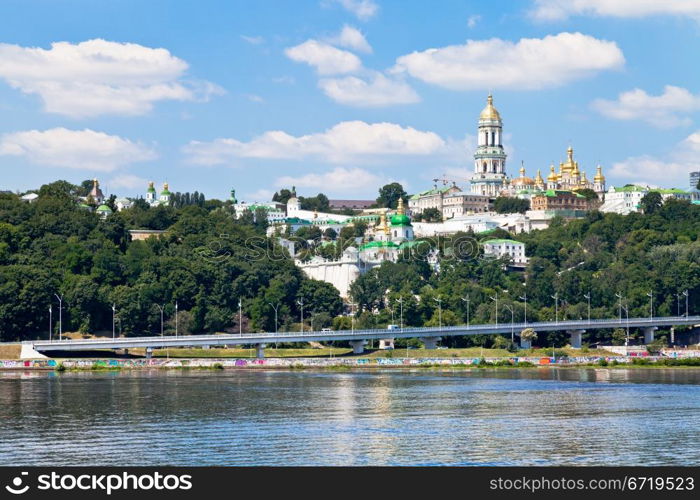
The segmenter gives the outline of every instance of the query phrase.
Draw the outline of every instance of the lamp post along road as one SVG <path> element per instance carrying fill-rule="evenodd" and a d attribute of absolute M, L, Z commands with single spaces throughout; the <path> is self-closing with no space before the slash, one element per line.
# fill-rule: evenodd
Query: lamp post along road
<path fill-rule="evenodd" d="M 587 294 L 584 294 L 584 298 L 588 299 L 587 300 L 588 314 L 588 323 L 590 323 L 591 319 L 591 296 L 589 291 Z"/>
<path fill-rule="evenodd" d="M 496 293 L 494 297 L 490 297 L 490 299 L 495 301 L 495 311 L 496 313 L 495 318 L 495 323 L 497 328 L 499 323 L 498 312 L 498 293 Z"/>
<path fill-rule="evenodd" d="M 62 296 L 59 295 L 55 293 L 54 295 L 58 298 L 59 302 L 59 341 L 62 340 Z"/>
<path fill-rule="evenodd" d="M 112 318 L 113 340 L 115 337 L 115 320 L 116 310 L 116 306 L 114 303 L 112 306 L 113 317 Z"/>
<path fill-rule="evenodd" d="M 157 308 L 158 308 L 160 312 L 161 321 L 161 331 L 160 333 L 162 338 L 164 335 L 164 306 L 157 304 L 155 304 Z"/>
<path fill-rule="evenodd" d="M 242 335 L 242 301 L 239 297 L 238 303 L 239 311 L 239 334 Z"/>
<path fill-rule="evenodd" d="M 279 303 L 276 304 L 278 305 L 273 305 L 272 303 L 268 302 L 269 305 L 274 309 L 275 313 L 275 333 L 279 332 L 278 331 L 278 311 Z"/>
<path fill-rule="evenodd" d="M 52 339 L 52 305 L 50 304 L 48 308 L 49 312 L 49 341 L 53 340 Z"/>
<path fill-rule="evenodd" d="M 554 296 L 550 296 L 555 300 L 555 324 L 558 324 L 558 301 L 559 297 L 558 296 L 558 291 Z"/>
<path fill-rule="evenodd" d="M 439 316 L 439 329 L 442 330 L 442 320 L 441 305 L 442 299 L 439 295 L 438 298 L 434 298 L 435 301 L 438 302 Z"/>
<path fill-rule="evenodd" d="M 176 300 L 175 307 L 175 336 L 177 339 L 178 335 L 178 303 Z"/>
<path fill-rule="evenodd" d="M 303 309 L 304 305 L 303 298 L 302 299 L 297 301 L 297 304 L 300 305 L 300 332 L 302 332 L 304 331 L 303 326 Z"/>
<path fill-rule="evenodd" d="M 647 295 L 650 299 L 650 321 L 653 321 L 653 290 L 649 292 L 648 291 Z"/>
<path fill-rule="evenodd" d="M 511 313 L 511 344 L 514 344 L 514 309 L 513 307 L 508 305 L 509 304 L 504 304 L 503 307 L 507 308 Z"/>
<path fill-rule="evenodd" d="M 524 324 L 527 324 L 527 295 L 525 292 L 524 296 L 521 296 L 520 299 L 524 301 Z"/>
<path fill-rule="evenodd" d="M 471 327 L 470 326 L 470 296 L 468 295 L 461 299 L 467 304 L 467 328 Z"/>
<path fill-rule="evenodd" d="M 687 288 L 683 293 L 683 294 L 685 297 L 685 303 L 686 301 L 685 308 L 685 316 L 687 319 L 689 312 L 689 292 Z"/>

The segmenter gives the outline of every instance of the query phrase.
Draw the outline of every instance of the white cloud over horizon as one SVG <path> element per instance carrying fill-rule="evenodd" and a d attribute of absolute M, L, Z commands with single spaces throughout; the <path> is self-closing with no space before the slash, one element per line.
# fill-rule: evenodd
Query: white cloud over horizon
<path fill-rule="evenodd" d="M 437 134 L 391 123 L 368 123 L 361 121 L 344 121 L 322 132 L 299 136 L 294 136 L 279 130 L 266 132 L 246 142 L 231 138 L 221 138 L 208 142 L 192 141 L 183 148 L 189 162 L 202 165 L 233 164 L 237 158 L 253 158 L 275 160 L 300 160 L 308 158 L 319 158 L 332 163 L 341 163 L 350 161 L 370 163 L 380 163 L 386 157 L 422 156 L 445 150 L 446 142 Z"/>
<path fill-rule="evenodd" d="M 637 18 L 655 15 L 666 15 L 689 16 L 694 17 L 700 20 L 700 3 L 696 0 L 563 0 L 534 0 L 534 7 L 530 13 L 533 18 L 537 20 L 547 21 L 562 20 L 575 15 L 588 15 L 625 18 Z"/>
<path fill-rule="evenodd" d="M 420 102 L 420 97 L 407 83 L 399 79 L 387 77 L 377 71 L 367 80 L 354 76 L 349 76 L 341 78 L 328 78 L 319 80 L 319 86 L 328 97 L 341 104 L 358 107 L 380 107 L 399 104 L 410 104 Z"/>
<path fill-rule="evenodd" d="M 693 121 L 686 114 L 700 111 L 700 95 L 695 95 L 686 89 L 670 85 L 666 85 L 662 94 L 658 96 L 649 95 L 646 91 L 638 88 L 625 92 L 621 92 L 616 100 L 595 99 L 590 106 L 604 116 L 619 120 L 640 120 L 659 128 L 669 128 L 684 125 L 690 125 Z"/>
<path fill-rule="evenodd" d="M 669 183 L 676 187 L 687 189 L 689 180 L 689 171 L 700 171 L 700 131 L 696 131 L 674 146 L 665 159 L 657 156 L 645 155 L 629 157 L 622 161 L 614 163 L 608 177 L 626 182 L 670 187 Z"/>
<path fill-rule="evenodd" d="M 346 24 L 337 35 L 328 38 L 327 42 L 333 45 L 350 49 L 364 53 L 372 53 L 373 49 L 367 41 L 364 35 L 356 28 Z"/>
<path fill-rule="evenodd" d="M 356 72 L 362 68 L 361 60 L 354 53 L 339 49 L 327 43 L 311 39 L 298 45 L 285 49 L 285 53 L 287 57 L 296 62 L 305 63 L 315 68 L 319 75 L 325 75 L 342 74 Z"/>
<path fill-rule="evenodd" d="M 464 44 L 418 51 L 399 57 L 391 71 L 395 73 L 405 73 L 425 82 L 453 90 L 479 90 L 499 88 L 514 88 L 520 90 L 531 90 L 555 87 L 589 76 L 601 71 L 618 69 L 624 66 L 625 60 L 623 53 L 614 41 L 600 40 L 585 34 L 564 32 L 542 38 L 523 38 L 516 42 L 495 38 L 484 40 L 469 40 Z"/>
<path fill-rule="evenodd" d="M 130 189 L 146 188 L 148 183 L 147 179 L 131 174 L 123 174 L 110 178 L 105 184 L 110 190 L 122 188 Z"/>
<path fill-rule="evenodd" d="M 336 167 L 331 170 L 319 173 L 309 173 L 297 176 L 290 176 L 290 175 L 279 177 L 275 182 L 275 186 L 280 187 L 296 186 L 297 188 L 316 189 L 332 195 L 365 193 L 369 190 L 376 190 L 384 183 L 388 182 L 388 178 L 358 167 L 350 168 L 340 167 Z"/>
<path fill-rule="evenodd" d="M 366 21 L 375 16 L 379 12 L 379 7 L 374 0 L 323 0 L 322 4 L 328 5 L 337 4 L 341 6 L 349 12 L 356 16 L 359 20 Z"/>
<path fill-rule="evenodd" d="M 186 62 L 172 55 L 168 50 L 161 48 L 151 48 L 132 43 L 122 43 L 94 39 L 75 44 L 67 42 L 54 42 L 48 50 L 37 47 L 25 47 L 0 42 L 0 78 L 5 80 L 10 86 L 27 94 L 38 95 L 43 103 L 45 111 L 75 118 L 84 118 L 102 115 L 141 115 L 150 111 L 156 102 L 165 100 L 188 101 L 206 100 L 224 90 L 207 81 L 188 81 L 184 79 L 188 66 Z"/>
<path fill-rule="evenodd" d="M 0 136 L 0 155 L 24 157 L 34 164 L 45 166 L 108 172 L 132 163 L 152 160 L 158 157 L 154 150 L 142 144 L 121 137 L 87 129 L 81 130 L 71 130 L 61 127 L 43 131 L 33 130 L 9 133 Z"/>

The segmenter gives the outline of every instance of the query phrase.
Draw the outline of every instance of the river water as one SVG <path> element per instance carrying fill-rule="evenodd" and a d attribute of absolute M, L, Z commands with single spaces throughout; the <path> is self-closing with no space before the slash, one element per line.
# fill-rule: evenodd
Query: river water
<path fill-rule="evenodd" d="M 170 370 L 60 373 L 0 372 L 0 465 L 700 465 L 700 370 L 684 369 L 547 369 L 409 371 L 393 370 L 367 372 L 281 371 L 193 371 Z"/>

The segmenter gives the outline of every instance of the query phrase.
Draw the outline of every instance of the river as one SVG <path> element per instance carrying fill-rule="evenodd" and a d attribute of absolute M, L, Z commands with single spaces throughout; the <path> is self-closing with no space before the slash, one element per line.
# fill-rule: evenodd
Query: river
<path fill-rule="evenodd" d="M 700 369 L 643 369 L 545 368 L 541 369 L 409 371 L 395 370 L 364 372 L 237 370 L 211 371 L 156 370 L 107 372 L 0 372 L 0 465 L 700 465 Z"/>

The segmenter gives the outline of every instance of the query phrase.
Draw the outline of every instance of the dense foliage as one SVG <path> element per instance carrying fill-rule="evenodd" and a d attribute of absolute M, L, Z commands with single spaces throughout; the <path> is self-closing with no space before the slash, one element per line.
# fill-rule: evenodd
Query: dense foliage
<path fill-rule="evenodd" d="M 160 332 L 160 306 L 164 307 L 165 333 L 173 333 L 176 300 L 179 308 L 178 331 L 196 333 L 238 330 L 238 300 L 242 302 L 244 329 L 275 330 L 274 307 L 278 309 L 279 328 L 289 328 L 300 319 L 298 300 L 305 303 L 305 322 L 311 312 L 332 317 L 341 313 L 342 305 L 338 292 L 329 284 L 305 278 L 286 253 L 264 236 L 264 226 L 233 217 L 230 207 L 215 201 L 195 205 L 150 207 L 141 200 L 130 209 L 115 213 L 104 220 L 93 212 L 80 208 L 76 198 L 82 188 L 61 181 L 41 187 L 36 203 L 24 203 L 14 194 L 0 194 L 0 340 L 10 340 L 48 336 L 49 306 L 53 309 L 54 332 L 58 331 L 59 306 L 55 293 L 63 298 L 63 331 L 98 332 L 112 330 L 112 304 L 116 310 L 116 330 L 128 336 Z M 131 227 L 168 230 L 163 236 L 132 242 L 128 233 Z"/>

